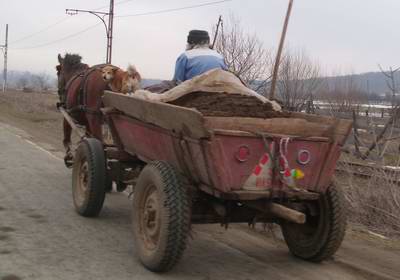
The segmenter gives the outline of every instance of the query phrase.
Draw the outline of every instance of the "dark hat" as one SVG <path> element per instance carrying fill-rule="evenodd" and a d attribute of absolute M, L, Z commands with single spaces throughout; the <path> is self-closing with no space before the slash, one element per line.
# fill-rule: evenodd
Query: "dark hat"
<path fill-rule="evenodd" d="M 210 39 L 209 35 L 207 31 L 199 30 L 191 30 L 187 38 L 187 43 L 192 44 L 197 44 L 210 41 Z"/>

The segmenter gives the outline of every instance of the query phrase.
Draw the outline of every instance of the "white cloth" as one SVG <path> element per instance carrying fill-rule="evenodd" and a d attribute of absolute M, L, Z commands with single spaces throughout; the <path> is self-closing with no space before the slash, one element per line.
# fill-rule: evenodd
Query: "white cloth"
<path fill-rule="evenodd" d="M 134 96 L 147 100 L 162 102 L 171 102 L 185 95 L 195 92 L 222 93 L 231 94 L 238 94 L 250 96 L 254 96 L 264 103 L 271 103 L 273 110 L 278 111 L 282 110 L 279 104 L 275 101 L 271 101 L 245 86 L 233 73 L 219 69 L 214 69 L 192 79 L 184 82 L 164 93 L 160 94 L 155 93 L 145 90 L 139 90 L 135 91 Z"/>

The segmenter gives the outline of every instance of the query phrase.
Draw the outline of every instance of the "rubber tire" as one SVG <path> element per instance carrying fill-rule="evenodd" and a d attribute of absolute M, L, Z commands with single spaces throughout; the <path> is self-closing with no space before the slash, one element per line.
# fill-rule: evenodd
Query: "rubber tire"
<path fill-rule="evenodd" d="M 340 246 L 344 238 L 346 227 L 346 210 L 344 196 L 341 188 L 332 184 L 327 190 L 325 194 L 321 196 L 319 203 L 320 207 L 319 211 L 318 224 L 311 237 L 302 238 L 301 230 L 304 225 L 298 225 L 288 222 L 283 222 L 281 225 L 283 235 L 289 249 L 293 255 L 302 259 L 314 262 L 320 262 L 333 256 Z"/>
<path fill-rule="evenodd" d="M 139 259 L 144 266 L 151 271 L 156 272 L 165 272 L 171 270 L 176 263 L 180 260 L 187 245 L 187 238 L 190 230 L 191 214 L 191 206 L 189 196 L 186 189 L 179 178 L 178 174 L 172 166 L 165 162 L 159 161 L 154 161 L 145 166 L 139 176 L 135 189 L 133 201 L 133 213 L 132 217 L 133 231 L 135 246 Z M 145 243 L 144 238 L 141 232 L 139 217 L 140 209 L 139 203 L 146 192 L 146 188 L 154 186 L 159 197 L 158 202 L 160 214 L 160 231 L 156 248 L 152 251 L 147 249 Z"/>
<path fill-rule="evenodd" d="M 102 143 L 98 140 L 93 138 L 87 138 L 82 141 L 78 147 L 76 153 L 72 173 L 72 189 L 74 205 L 77 212 L 84 217 L 94 217 L 98 216 L 103 206 L 105 195 L 107 173 L 106 172 L 105 156 Z M 79 174 L 80 166 L 86 160 L 88 164 L 88 179 L 87 177 L 88 185 L 88 193 L 84 198 L 82 205 L 78 205 L 76 201 L 76 193 L 77 183 L 79 179 Z"/>

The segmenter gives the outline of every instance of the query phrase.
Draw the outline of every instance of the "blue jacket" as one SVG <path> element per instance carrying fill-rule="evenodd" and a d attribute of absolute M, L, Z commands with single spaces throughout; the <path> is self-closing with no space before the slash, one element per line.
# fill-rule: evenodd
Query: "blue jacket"
<path fill-rule="evenodd" d="M 217 52 L 211 49 L 199 48 L 195 49 L 189 50 L 179 56 L 176 62 L 174 78 L 172 79 L 179 83 L 190 79 L 194 77 L 202 74 L 212 69 L 220 69 L 227 70 L 223 57 Z"/>

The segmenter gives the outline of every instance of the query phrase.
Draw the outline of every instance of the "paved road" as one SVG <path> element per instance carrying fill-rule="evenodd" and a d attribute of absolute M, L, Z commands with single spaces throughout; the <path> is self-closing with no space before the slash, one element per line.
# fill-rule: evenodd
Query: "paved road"
<path fill-rule="evenodd" d="M 193 237 L 182 261 L 172 272 L 162 275 L 149 272 L 140 265 L 135 257 L 130 228 L 130 202 L 125 194 L 113 193 L 107 196 L 105 206 L 99 218 L 91 219 L 78 216 L 73 209 L 70 186 L 70 170 L 65 169 L 61 160 L 27 140 L 29 135 L 0 123 L 0 280 L 21 279 L 139 279 L 143 280 L 160 279 L 297 279 L 396 279 L 399 274 L 399 252 L 360 246 L 353 248 L 354 244 L 345 245 L 336 260 L 319 265 L 307 263 L 291 257 L 283 243 L 267 238 L 263 235 L 242 227 L 233 226 L 231 230 L 226 231 L 218 226 L 196 226 L 193 230 Z M 378 256 L 384 256 L 384 265 L 379 264 Z M 360 261 L 355 264 L 347 261 L 354 258 Z"/>

